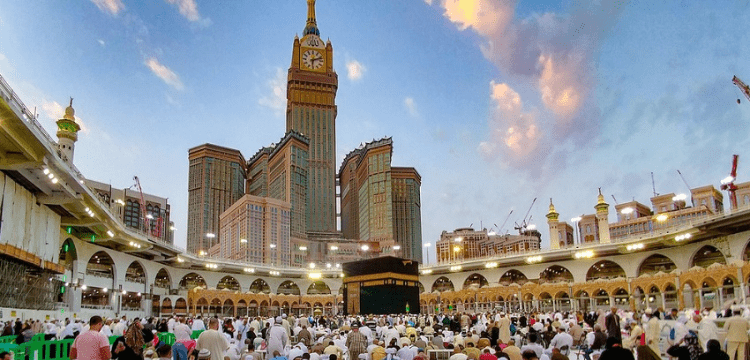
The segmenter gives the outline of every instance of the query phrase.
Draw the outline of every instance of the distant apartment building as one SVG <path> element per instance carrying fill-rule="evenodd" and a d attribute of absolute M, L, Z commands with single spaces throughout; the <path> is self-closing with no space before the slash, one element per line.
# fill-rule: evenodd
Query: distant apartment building
<path fill-rule="evenodd" d="M 141 203 L 141 192 L 130 188 L 119 189 L 98 181 L 86 179 L 85 184 L 97 193 L 100 199 L 109 206 L 113 213 L 123 222 L 125 226 L 147 234 L 151 237 L 169 244 L 173 244 L 173 223 L 170 219 L 170 206 L 167 199 L 143 192 L 143 207 Z"/>
<path fill-rule="evenodd" d="M 217 234 L 219 230 L 219 218 L 222 213 L 244 195 L 245 177 L 246 179 L 245 161 L 240 151 L 210 144 L 204 144 L 199 146 L 189 149 L 188 210 L 187 251 L 191 253 L 200 254 L 201 251 L 206 252 L 219 241 Z"/>
<path fill-rule="evenodd" d="M 219 244 L 214 245 L 212 253 L 216 253 L 219 258 L 228 259 L 251 263 L 284 266 L 290 266 L 290 240 L 291 206 L 288 202 L 268 197 L 260 197 L 247 194 L 221 214 L 219 235 L 221 240 Z"/>
<path fill-rule="evenodd" d="M 535 251 L 540 249 L 541 240 L 540 233 L 534 229 L 524 230 L 521 235 L 509 234 L 496 234 L 484 229 L 476 230 L 472 228 L 460 228 L 450 232 L 444 230 L 436 243 L 437 259 L 438 264 L 484 258 L 505 256 Z"/>

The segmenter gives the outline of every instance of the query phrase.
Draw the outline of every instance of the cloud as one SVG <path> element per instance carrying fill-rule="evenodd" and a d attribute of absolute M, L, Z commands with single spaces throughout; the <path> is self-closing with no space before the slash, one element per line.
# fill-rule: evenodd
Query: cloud
<path fill-rule="evenodd" d="M 490 129 L 488 139 L 479 143 L 478 151 L 486 158 L 493 159 L 499 155 L 507 164 L 521 168 L 530 161 L 532 156 L 540 143 L 542 136 L 538 128 L 536 111 L 528 112 L 524 111 L 520 95 L 506 83 L 495 83 L 493 80 L 490 84 L 490 96 L 493 106 L 489 123 Z"/>
<path fill-rule="evenodd" d="M 516 140 L 545 138 L 558 144 L 571 143 L 581 147 L 598 136 L 600 113 L 592 92 L 595 86 L 596 56 L 603 36 L 614 23 L 623 7 L 619 0 L 605 0 L 598 2 L 575 2 L 569 13 L 561 14 L 552 13 L 534 14 L 524 19 L 515 18 L 516 1 L 474 0 L 443 0 L 444 15 L 460 30 L 472 30 L 482 37 L 481 51 L 486 58 L 508 77 L 508 81 L 516 87 L 529 84 L 538 92 L 538 98 L 532 97 L 526 100 L 542 107 L 530 113 L 514 108 L 512 112 L 502 107 L 511 105 L 518 93 L 504 91 L 503 84 L 493 84 L 491 97 L 497 103 L 490 121 L 490 138 L 480 146 L 480 152 L 493 153 L 498 150 L 498 144 L 507 147 Z M 541 162 L 545 161 L 549 154 L 542 153 L 545 147 L 536 147 L 532 149 L 524 149 L 524 158 Z M 527 133 L 533 124 L 533 134 Z"/>
<path fill-rule="evenodd" d="M 101 46 L 105 46 L 106 44 L 104 40 L 100 39 L 97 40 L 98 42 Z"/>
<path fill-rule="evenodd" d="M 170 4 L 177 5 L 179 12 L 182 15 L 187 19 L 192 22 L 198 23 L 203 26 L 207 26 L 211 24 L 211 20 L 207 18 L 202 18 L 199 13 L 195 0 L 165 0 Z"/>
<path fill-rule="evenodd" d="M 124 9 L 124 5 L 121 0 L 91 0 L 100 10 L 111 15 L 117 15 Z"/>
<path fill-rule="evenodd" d="M 355 81 L 361 79 L 364 74 L 367 70 L 365 66 L 355 60 L 351 60 L 346 63 L 347 75 L 350 80 Z"/>
<path fill-rule="evenodd" d="M 166 66 L 161 64 L 156 58 L 151 57 L 146 60 L 144 64 L 158 77 L 164 81 L 167 84 L 180 91 L 184 89 L 184 86 L 180 79 L 178 75 Z"/>
<path fill-rule="evenodd" d="M 65 109 L 62 105 L 55 101 L 43 100 L 42 105 L 42 110 L 49 120 L 50 120 L 54 123 L 55 122 L 63 117 L 65 113 Z M 90 133 L 88 126 L 84 123 L 80 117 L 75 116 L 75 120 L 81 128 L 81 132 L 87 135 Z"/>
<path fill-rule="evenodd" d="M 418 117 L 419 115 L 416 104 L 413 98 L 411 97 L 406 97 L 404 100 L 404 105 L 407 109 L 409 113 L 412 117 Z"/>
<path fill-rule="evenodd" d="M 281 116 L 283 115 L 286 108 L 286 96 L 287 74 L 282 68 L 277 68 L 275 76 L 267 81 L 267 85 L 270 90 L 270 94 L 262 97 L 258 100 L 259 105 L 265 106 L 273 110 L 276 115 Z"/>

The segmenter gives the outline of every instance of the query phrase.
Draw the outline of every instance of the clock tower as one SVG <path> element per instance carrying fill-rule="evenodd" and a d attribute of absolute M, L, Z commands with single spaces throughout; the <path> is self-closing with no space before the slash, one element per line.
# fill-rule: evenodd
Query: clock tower
<path fill-rule="evenodd" d="M 336 231 L 336 150 L 335 123 L 337 112 L 335 100 L 338 84 L 338 78 L 333 68 L 333 49 L 330 41 L 323 42 L 316 24 L 315 9 L 315 0 L 307 0 L 307 19 L 302 38 L 295 36 L 291 65 L 288 72 L 286 122 L 286 130 L 299 132 L 309 139 L 306 216 L 308 233 L 332 233 Z"/>

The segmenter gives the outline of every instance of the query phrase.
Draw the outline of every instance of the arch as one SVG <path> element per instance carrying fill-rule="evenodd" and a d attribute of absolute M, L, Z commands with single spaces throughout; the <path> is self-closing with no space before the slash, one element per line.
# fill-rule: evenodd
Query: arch
<path fill-rule="evenodd" d="M 300 295 L 301 293 L 299 286 L 294 282 L 290 280 L 287 280 L 280 284 L 278 288 L 277 289 L 277 294 Z"/>
<path fill-rule="evenodd" d="M 201 298 L 197 300 L 195 309 L 196 313 L 202 314 L 207 313 L 208 309 L 209 309 L 209 305 L 208 301 L 204 298 Z"/>
<path fill-rule="evenodd" d="M 192 272 L 182 277 L 179 285 L 181 289 L 186 290 L 191 290 L 196 287 L 201 287 L 206 288 L 207 286 L 205 279 L 200 275 L 196 273 Z"/>
<path fill-rule="evenodd" d="M 125 280 L 127 281 L 144 284 L 146 283 L 146 276 L 144 268 L 140 261 L 134 260 L 128 267 L 125 274 Z"/>
<path fill-rule="evenodd" d="M 250 286 L 248 291 L 252 292 L 253 293 L 270 293 L 271 291 L 270 287 L 266 281 L 260 278 L 257 278 Z"/>
<path fill-rule="evenodd" d="M 475 285 L 480 288 L 486 286 L 490 285 L 489 284 L 486 278 L 480 274 L 476 273 L 474 273 L 469 276 L 466 279 L 463 284 L 463 289 L 467 289 L 473 285 Z"/>
<path fill-rule="evenodd" d="M 219 314 L 222 310 L 222 302 L 217 298 L 213 298 L 209 306 L 209 314 L 215 315 L 219 315 Z"/>
<path fill-rule="evenodd" d="M 729 275 L 722 280 L 720 284 L 722 291 L 724 301 L 736 298 L 735 297 L 735 288 L 738 284 L 737 280 L 733 276 Z"/>
<path fill-rule="evenodd" d="M 86 274 L 97 277 L 101 277 L 105 278 L 114 279 L 115 274 L 114 261 L 107 252 L 103 251 L 99 251 L 92 255 L 87 264 L 86 269 Z"/>
<path fill-rule="evenodd" d="M 316 295 L 323 294 L 330 295 L 331 293 L 330 287 L 323 281 L 319 280 L 314 282 L 308 287 L 306 294 L 311 295 Z"/>
<path fill-rule="evenodd" d="M 586 281 L 591 281 L 599 279 L 614 279 L 620 277 L 626 277 L 624 269 L 618 264 L 610 260 L 601 260 L 592 265 L 589 269 L 586 275 Z"/>
<path fill-rule="evenodd" d="M 697 266 L 705 268 L 715 263 L 726 265 L 726 259 L 719 249 L 713 246 L 709 245 L 705 245 L 695 252 L 691 258 L 690 264 L 690 268 Z"/>
<path fill-rule="evenodd" d="M 165 267 L 162 267 L 157 273 L 155 277 L 154 284 L 155 287 L 163 288 L 167 289 L 171 288 L 171 276 L 168 271 Z"/>
<path fill-rule="evenodd" d="M 172 302 L 170 298 L 165 298 L 162 302 L 160 311 L 162 314 L 167 313 L 172 313 L 173 311 Z"/>
<path fill-rule="evenodd" d="M 545 282 L 573 282 L 573 276 L 571 272 L 566 268 L 562 266 L 558 265 L 551 265 L 545 269 L 541 272 L 539 277 L 540 283 Z"/>
<path fill-rule="evenodd" d="M 746 244 L 745 248 L 744 246 L 743 259 L 745 261 L 750 261 L 750 239 Z"/>
<path fill-rule="evenodd" d="M 660 254 L 652 254 L 643 260 L 639 266 L 637 273 L 637 277 L 646 274 L 651 275 L 660 272 L 669 273 L 676 269 L 677 267 L 673 261 L 668 257 L 664 255 Z"/>
<path fill-rule="evenodd" d="M 452 282 L 446 277 L 442 276 L 435 280 L 435 281 L 432 286 L 432 292 L 437 291 L 441 292 L 448 291 L 454 291 L 454 286 Z"/>
<path fill-rule="evenodd" d="M 183 315 L 188 313 L 188 309 L 187 304 L 184 298 L 180 297 L 175 302 L 174 310 L 175 314 L 179 315 Z"/>
<path fill-rule="evenodd" d="M 247 316 L 248 312 L 248 307 L 247 303 L 244 299 L 240 299 L 237 303 L 237 314 L 235 314 L 239 317 L 242 317 Z"/>
<path fill-rule="evenodd" d="M 509 285 L 512 283 L 516 283 L 522 285 L 529 281 L 525 274 L 515 269 L 512 269 L 505 272 L 500 278 L 499 283 L 505 285 Z"/>
<path fill-rule="evenodd" d="M 216 288 L 219 290 L 228 289 L 234 291 L 239 291 L 240 289 L 240 285 L 238 280 L 232 276 L 228 275 L 222 278 L 217 284 Z"/>
<path fill-rule="evenodd" d="M 630 294 L 628 294 L 628 290 L 624 288 L 617 288 L 612 293 L 612 295 L 615 299 L 615 303 L 619 305 L 627 305 Z"/>
<path fill-rule="evenodd" d="M 598 307 L 605 307 L 610 305 L 609 296 L 609 295 L 606 290 L 602 289 L 598 289 L 600 290 L 595 291 L 593 297 L 595 301 L 595 305 Z"/>
<path fill-rule="evenodd" d="M 417 282 L 419 290 L 420 295 L 421 294 L 425 292 L 425 288 L 423 284 L 421 282 Z M 340 293 L 341 294 L 343 294 L 342 290 Z"/>
<path fill-rule="evenodd" d="M 61 265 L 67 269 L 72 271 L 73 262 L 78 260 L 78 256 L 76 248 L 74 242 L 71 238 L 67 238 L 62 244 L 60 248 L 59 257 L 59 265 Z"/>
<path fill-rule="evenodd" d="M 222 309 L 222 315 L 226 317 L 233 317 L 234 315 L 234 303 L 232 299 L 226 299 L 223 304 Z"/>
<path fill-rule="evenodd" d="M 715 288 L 717 287 L 717 283 L 714 279 L 710 277 L 705 277 L 701 282 L 701 288 L 704 289 L 708 289 Z"/>

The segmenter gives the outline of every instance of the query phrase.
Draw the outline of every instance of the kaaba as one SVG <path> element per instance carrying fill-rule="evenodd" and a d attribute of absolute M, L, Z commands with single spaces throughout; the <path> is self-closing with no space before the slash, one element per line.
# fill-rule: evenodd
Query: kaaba
<path fill-rule="evenodd" d="M 419 290 L 418 261 L 388 256 L 365 260 L 346 263 L 342 265 L 344 276 L 343 282 L 344 288 L 344 311 L 345 315 L 368 314 L 396 314 L 407 313 L 418 314 L 420 310 L 419 299 Z"/>

